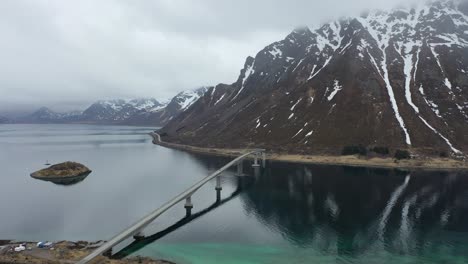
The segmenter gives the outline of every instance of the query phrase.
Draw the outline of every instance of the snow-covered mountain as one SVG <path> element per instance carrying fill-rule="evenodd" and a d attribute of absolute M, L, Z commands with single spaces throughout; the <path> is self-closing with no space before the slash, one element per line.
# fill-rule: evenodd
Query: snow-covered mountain
<path fill-rule="evenodd" d="M 189 90 L 181 92 L 171 99 L 164 107 L 154 111 L 147 116 L 153 123 L 159 125 L 157 126 L 162 126 L 183 112 L 190 108 L 190 106 L 198 100 L 210 87 L 201 87 L 193 90 Z"/>
<path fill-rule="evenodd" d="M 175 107 L 178 111 L 184 111 L 187 109 L 194 103 L 202 96 L 203 96 L 210 87 L 200 87 L 200 88 L 193 90 L 184 91 L 178 94 L 171 100 L 170 104 Z"/>
<path fill-rule="evenodd" d="M 81 111 L 75 111 L 64 113 L 60 113 L 53 111 L 46 107 L 41 107 L 36 111 L 30 114 L 16 118 L 17 119 L 10 120 L 10 122 L 29 123 L 58 123 L 71 122 L 75 122 L 79 119 L 81 115 Z"/>
<path fill-rule="evenodd" d="M 118 99 L 116 100 L 101 100 L 94 103 L 83 111 L 77 111 L 65 113 L 61 113 L 55 112 L 44 106 L 31 114 L 20 117 L 13 121 L 19 123 L 81 123 L 104 124 L 141 125 L 162 126 L 179 114 L 187 109 L 204 94 L 209 87 L 202 87 L 197 89 L 185 91 L 178 94 L 169 101 L 161 101 L 151 98 L 147 98 L 127 100 Z"/>
<path fill-rule="evenodd" d="M 83 112 L 82 117 L 83 121 L 102 123 L 124 123 L 131 122 L 132 119 L 145 114 L 153 112 L 165 107 L 165 105 L 152 98 L 150 99 L 116 100 L 104 100 L 94 103 Z"/>
<path fill-rule="evenodd" d="M 371 12 L 360 17 L 344 19 L 325 24 L 311 31 L 307 28 L 296 29 L 284 39 L 267 46 L 254 57 L 248 57 L 237 81 L 230 85 L 220 84 L 212 88 L 189 109 L 181 114 L 161 130 L 169 141 L 204 146 L 231 147 L 261 146 L 279 151 L 299 153 L 337 153 L 347 145 L 386 146 L 392 148 L 408 148 L 416 152 L 434 154 L 445 151 L 457 154 L 468 151 L 468 1 L 445 0 L 428 2 L 414 8 Z"/>

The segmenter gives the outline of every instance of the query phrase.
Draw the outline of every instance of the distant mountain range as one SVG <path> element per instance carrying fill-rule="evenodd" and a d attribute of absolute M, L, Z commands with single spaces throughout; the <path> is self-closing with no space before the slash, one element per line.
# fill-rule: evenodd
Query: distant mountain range
<path fill-rule="evenodd" d="M 254 57 L 248 57 L 237 81 L 230 85 L 220 84 L 212 88 L 186 111 L 174 118 L 160 131 L 166 141 L 205 147 L 229 147 L 236 148 L 254 146 L 282 152 L 298 153 L 338 153 L 346 146 L 384 146 L 394 149 L 400 148 L 411 149 L 415 152 L 436 154 L 444 152 L 455 154 L 468 153 L 468 1 L 443 0 L 429 2 L 414 8 L 371 12 L 359 17 L 343 19 L 325 24 L 313 30 L 306 28 L 296 29 L 285 38 L 266 47 Z"/>
<path fill-rule="evenodd" d="M 196 101 L 210 88 L 208 87 L 203 87 L 193 90 L 185 91 L 178 94 L 168 102 L 161 102 L 153 98 L 149 98 L 126 100 L 102 100 L 94 103 L 83 111 L 77 111 L 62 113 L 54 112 L 45 106 L 30 114 L 14 118 L 0 117 L 0 123 L 40 123 L 44 124 L 51 123 L 77 123 L 100 124 L 133 125 L 139 125 L 162 126 L 192 105 Z"/>
<path fill-rule="evenodd" d="M 0 124 L 9 123 L 9 119 L 5 117 L 1 116 L 0 117 Z"/>

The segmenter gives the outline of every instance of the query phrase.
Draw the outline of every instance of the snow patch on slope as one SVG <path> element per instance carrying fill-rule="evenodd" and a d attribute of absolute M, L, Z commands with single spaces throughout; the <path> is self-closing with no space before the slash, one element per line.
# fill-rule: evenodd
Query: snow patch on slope
<path fill-rule="evenodd" d="M 268 52 L 273 56 L 274 59 L 281 58 L 283 54 L 281 50 L 275 45 L 274 47 L 273 45 L 273 49 Z"/>
<path fill-rule="evenodd" d="M 339 81 L 337 80 L 335 80 L 334 83 L 333 91 L 332 91 L 328 97 L 327 96 L 328 101 L 331 101 L 338 92 L 338 91 L 342 90 L 342 86 L 340 84 L 339 86 Z"/>
<path fill-rule="evenodd" d="M 244 77 L 242 80 L 241 88 L 240 88 L 238 92 L 231 101 L 238 97 L 238 95 L 242 92 L 245 87 L 245 83 L 248 78 L 253 74 L 255 73 L 254 67 L 255 61 L 255 59 L 250 66 L 248 66 L 245 72 Z"/>

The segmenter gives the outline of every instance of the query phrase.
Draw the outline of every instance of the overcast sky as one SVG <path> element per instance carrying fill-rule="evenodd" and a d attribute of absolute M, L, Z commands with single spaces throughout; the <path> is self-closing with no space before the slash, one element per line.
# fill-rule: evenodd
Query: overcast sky
<path fill-rule="evenodd" d="M 221 82 L 232 83 L 237 77 L 246 57 L 255 54 L 266 45 L 283 38 L 296 27 L 306 25 L 313 28 L 324 22 L 344 16 L 356 16 L 366 9 L 389 8 L 400 5 L 408 0 L 295 0 L 284 1 L 264 0 L 117 0 L 82 0 L 76 1 L 54 0 L 1 0 L 0 8 L 0 110 L 11 109 L 15 106 L 33 106 L 45 105 L 57 110 L 79 109 L 98 99 L 133 98 L 145 97 L 168 98 L 183 90 L 205 85 L 213 85 Z"/>

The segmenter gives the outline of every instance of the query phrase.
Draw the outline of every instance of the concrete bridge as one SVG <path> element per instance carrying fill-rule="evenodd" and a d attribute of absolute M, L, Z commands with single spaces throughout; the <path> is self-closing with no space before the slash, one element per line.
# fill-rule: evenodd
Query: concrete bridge
<path fill-rule="evenodd" d="M 141 239 L 142 237 L 141 231 L 148 225 L 165 212 L 180 202 L 185 200 L 184 206 L 186 210 L 186 215 L 191 216 L 191 209 L 193 208 L 192 195 L 208 182 L 211 180 L 216 178 L 216 185 L 215 189 L 217 196 L 217 201 L 220 201 L 222 187 L 220 177 L 223 172 L 234 166 L 237 166 L 237 175 L 243 175 L 243 163 L 244 159 L 253 157 L 253 166 L 255 174 L 259 172 L 261 166 L 259 162 L 261 158 L 263 166 L 265 166 L 265 149 L 253 149 L 247 151 L 222 167 L 213 173 L 200 180 L 190 187 L 158 208 L 118 234 L 93 251 L 93 252 L 78 262 L 78 264 L 84 264 L 89 262 L 100 255 L 107 252 L 111 252 L 113 247 L 117 245 L 126 239 L 132 237 L 136 239 Z M 159 140 L 159 135 L 154 134 L 153 137 L 157 136 Z"/>

